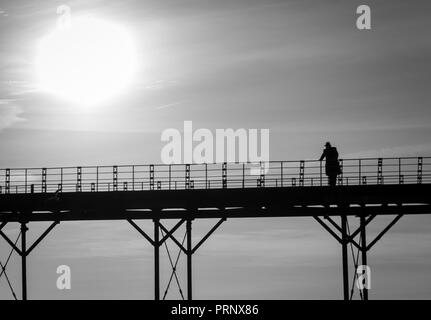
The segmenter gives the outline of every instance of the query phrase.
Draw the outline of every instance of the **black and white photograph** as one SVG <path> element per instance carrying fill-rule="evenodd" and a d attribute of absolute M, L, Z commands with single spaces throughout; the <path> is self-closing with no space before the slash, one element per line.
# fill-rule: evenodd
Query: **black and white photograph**
<path fill-rule="evenodd" d="M 263 312 L 266 300 L 430 300 L 431 292 L 431 0 L 0 0 L 0 300 L 144 300 L 150 305 L 161 299 L 171 301 L 165 313 L 170 319 L 241 316 L 257 319 L 272 319 Z"/>

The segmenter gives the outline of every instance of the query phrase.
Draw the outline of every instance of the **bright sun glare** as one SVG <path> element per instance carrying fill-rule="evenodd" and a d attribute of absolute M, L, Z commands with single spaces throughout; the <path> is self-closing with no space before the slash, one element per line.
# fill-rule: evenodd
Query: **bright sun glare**
<path fill-rule="evenodd" d="M 36 61 L 37 72 L 42 89 L 83 105 L 93 105 L 107 100 L 125 89 L 132 79 L 136 66 L 135 50 L 130 36 L 124 29 L 117 25 L 109 22 L 92 18 L 76 18 L 68 28 L 59 28 L 41 40 Z"/>

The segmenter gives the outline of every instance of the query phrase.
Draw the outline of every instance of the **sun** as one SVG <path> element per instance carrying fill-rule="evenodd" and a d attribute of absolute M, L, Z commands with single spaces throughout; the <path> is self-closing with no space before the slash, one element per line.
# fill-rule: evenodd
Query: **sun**
<path fill-rule="evenodd" d="M 128 32 L 120 26 L 110 22 L 93 18 L 73 18 L 71 26 L 64 28 L 58 28 L 40 41 L 36 61 L 37 74 L 40 85 L 43 90 L 86 106 L 95 105 L 108 100 L 122 91 L 130 84 L 136 68 L 136 56 L 133 42 Z"/>

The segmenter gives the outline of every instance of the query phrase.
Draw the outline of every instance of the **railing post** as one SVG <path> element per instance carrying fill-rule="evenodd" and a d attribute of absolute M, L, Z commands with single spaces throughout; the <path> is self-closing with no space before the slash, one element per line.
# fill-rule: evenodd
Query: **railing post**
<path fill-rule="evenodd" d="M 243 163 L 242 166 L 242 188 L 245 188 L 245 163 Z"/>
<path fill-rule="evenodd" d="M 132 191 L 134 191 L 135 187 L 135 167 L 136 166 L 132 165 Z"/>
<path fill-rule="evenodd" d="M 116 166 L 113 166 L 113 191 L 117 191 L 118 189 L 118 166 L 114 165 Z"/>
<path fill-rule="evenodd" d="M 154 190 L 154 180 L 155 176 L 154 165 L 150 165 L 149 170 L 150 168 L 149 174 L 150 183 L 149 181 L 150 186 L 150 190 Z"/>
<path fill-rule="evenodd" d="M 27 193 L 27 171 L 29 170 L 25 169 L 25 192 L 23 193 Z"/>
<path fill-rule="evenodd" d="M 81 185 L 82 179 L 82 169 L 81 167 L 77 167 L 77 179 L 76 190 L 77 192 L 81 192 L 82 188 L 82 183 Z"/>
<path fill-rule="evenodd" d="M 304 178 L 305 164 L 304 160 L 300 160 L 300 169 L 299 182 L 299 186 L 304 186 Z"/>
<path fill-rule="evenodd" d="M 261 160 L 260 165 L 260 185 L 261 187 L 265 187 L 265 171 L 264 166 L 265 166 L 263 162 Z"/>
<path fill-rule="evenodd" d="M 46 182 L 47 174 L 47 170 L 46 168 L 42 168 L 42 193 L 46 193 L 47 191 L 47 186 Z"/>
<path fill-rule="evenodd" d="M 402 169 L 401 158 L 398 158 L 398 164 L 399 180 L 399 184 L 403 184 L 404 182 L 404 175 L 402 173 Z"/>
<path fill-rule="evenodd" d="M 422 175 L 423 163 L 423 159 L 422 157 L 418 157 L 417 170 L 417 184 L 421 184 L 422 182 Z"/>
<path fill-rule="evenodd" d="M 378 158 L 377 179 L 377 184 L 382 184 L 383 181 L 382 176 L 382 170 L 383 160 L 382 158 Z"/>
<path fill-rule="evenodd" d="M 226 188 L 227 186 L 227 163 L 225 162 L 223 162 L 222 167 L 222 188 Z"/>
<path fill-rule="evenodd" d="M 208 187 L 208 165 L 209 164 L 205 163 L 205 189 L 209 188 Z"/>
<path fill-rule="evenodd" d="M 281 187 L 283 187 L 283 181 L 284 183 L 283 174 L 283 161 L 280 162 L 281 166 Z"/>
<path fill-rule="evenodd" d="M 190 164 L 186 164 L 185 167 L 185 189 L 189 189 L 190 185 Z"/>
<path fill-rule="evenodd" d="M 10 168 L 6 169 L 5 178 L 5 192 L 6 194 L 10 193 L 10 169 L 8 169 Z"/>

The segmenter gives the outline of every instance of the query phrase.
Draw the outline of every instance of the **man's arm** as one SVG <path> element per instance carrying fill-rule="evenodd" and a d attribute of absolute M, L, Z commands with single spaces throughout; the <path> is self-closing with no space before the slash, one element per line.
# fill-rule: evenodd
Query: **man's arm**
<path fill-rule="evenodd" d="M 325 149 L 322 154 L 319 160 L 320 161 L 322 161 L 326 156 L 326 149 Z"/>

